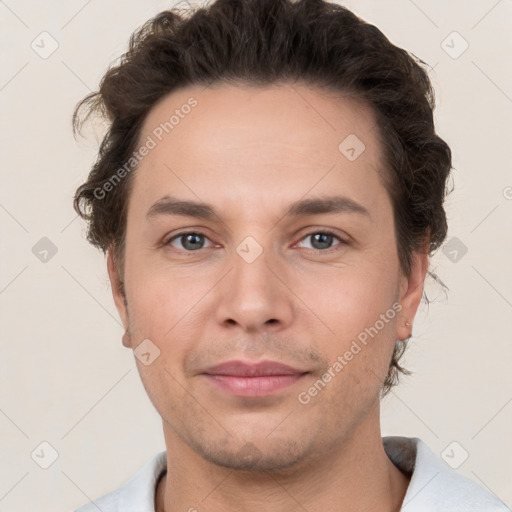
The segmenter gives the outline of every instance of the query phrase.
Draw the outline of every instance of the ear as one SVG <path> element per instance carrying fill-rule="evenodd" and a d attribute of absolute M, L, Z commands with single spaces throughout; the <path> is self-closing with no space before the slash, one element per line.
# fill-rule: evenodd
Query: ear
<path fill-rule="evenodd" d="M 123 336 L 123 345 L 127 347 L 131 347 L 131 345 L 128 328 L 129 329 L 128 315 L 124 287 L 118 274 L 118 270 L 116 267 L 114 250 L 112 246 L 108 248 L 107 257 L 107 268 L 112 290 L 113 298 L 125 330 L 125 334 Z"/>
<path fill-rule="evenodd" d="M 410 275 L 407 277 L 402 274 L 400 286 L 400 303 L 402 307 L 400 314 L 400 319 L 397 328 L 397 339 L 404 340 L 411 336 L 413 321 L 422 298 L 425 278 L 428 268 L 429 259 L 428 252 L 428 242 L 426 242 L 422 252 L 414 252 Z"/>

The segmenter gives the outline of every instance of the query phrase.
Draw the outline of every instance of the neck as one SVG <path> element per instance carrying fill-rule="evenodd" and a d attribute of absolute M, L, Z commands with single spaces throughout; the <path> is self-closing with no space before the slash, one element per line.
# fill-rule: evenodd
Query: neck
<path fill-rule="evenodd" d="M 167 449 L 167 473 L 158 484 L 155 500 L 155 512 L 174 512 L 178 510 L 200 510 L 204 512 L 259 512 L 264 502 L 266 512 L 294 512 L 298 510 L 319 511 L 335 511 L 378 510 L 382 512 L 398 512 L 406 492 L 410 477 L 402 473 L 389 459 L 384 450 L 380 432 L 379 407 L 350 437 L 335 445 L 319 450 L 314 459 L 309 458 L 295 467 L 283 471 L 256 473 L 220 467 L 203 459 L 177 437 L 173 430 L 164 424 L 164 432 Z"/>

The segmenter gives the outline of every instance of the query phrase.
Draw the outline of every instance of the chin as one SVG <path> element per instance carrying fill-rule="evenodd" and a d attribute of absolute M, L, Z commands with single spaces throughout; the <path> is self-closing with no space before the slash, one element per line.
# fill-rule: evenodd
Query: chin
<path fill-rule="evenodd" d="M 307 456 L 310 450 L 294 440 L 275 440 L 271 442 L 267 439 L 260 442 L 246 442 L 241 445 L 229 446 L 230 442 L 224 443 L 215 443 L 197 439 L 192 441 L 191 448 L 206 460 L 218 466 L 234 470 L 256 473 L 265 473 L 281 471 L 299 465 Z"/>

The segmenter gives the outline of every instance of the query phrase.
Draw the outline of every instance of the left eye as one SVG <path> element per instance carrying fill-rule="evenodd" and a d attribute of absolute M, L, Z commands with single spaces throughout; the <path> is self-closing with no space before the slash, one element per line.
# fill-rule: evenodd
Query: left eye
<path fill-rule="evenodd" d="M 341 242 L 344 241 L 332 233 L 328 232 L 315 232 L 307 235 L 300 241 L 311 239 L 312 249 L 317 250 L 321 250 L 330 249 L 332 245 L 334 238 Z"/>

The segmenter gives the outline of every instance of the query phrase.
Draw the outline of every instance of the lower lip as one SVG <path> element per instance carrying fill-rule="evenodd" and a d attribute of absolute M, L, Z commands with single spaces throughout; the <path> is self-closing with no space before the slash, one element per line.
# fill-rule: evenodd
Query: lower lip
<path fill-rule="evenodd" d="M 206 374 L 208 380 L 222 389 L 236 396 L 251 397 L 261 397 L 271 395 L 285 388 L 290 386 L 303 378 L 306 374 L 275 375 L 252 377 L 245 377 L 222 375 L 212 375 Z"/>

